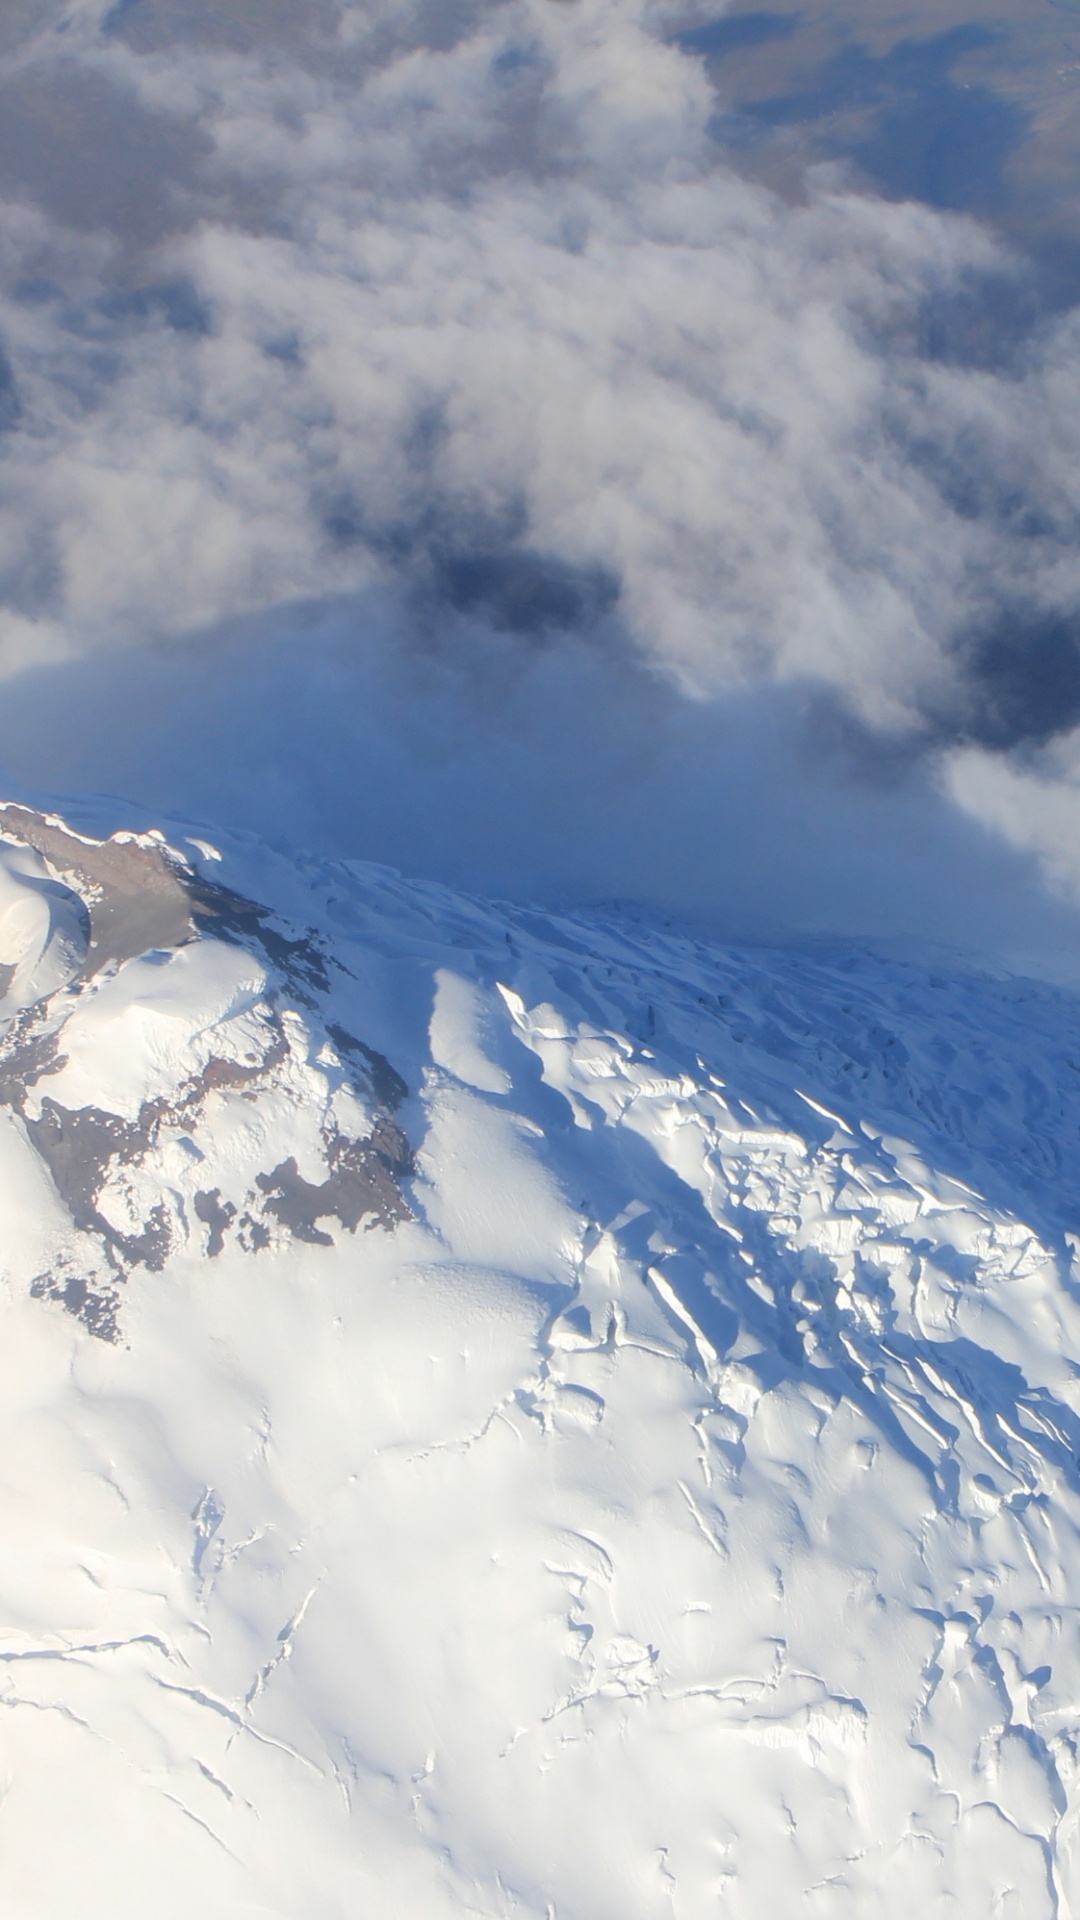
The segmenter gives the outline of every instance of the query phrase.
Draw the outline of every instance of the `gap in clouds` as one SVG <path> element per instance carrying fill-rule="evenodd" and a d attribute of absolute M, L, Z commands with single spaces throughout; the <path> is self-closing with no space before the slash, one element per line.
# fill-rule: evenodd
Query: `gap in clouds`
<path fill-rule="evenodd" d="M 901 7 L 884 0 L 832 0 L 827 8 L 807 7 L 798 0 L 775 0 L 765 9 L 726 8 L 682 31 L 680 42 L 703 56 L 717 97 L 713 134 L 737 166 L 796 198 L 803 192 L 807 167 L 823 162 L 843 165 L 852 181 L 894 200 L 908 197 L 987 218 L 1037 265 L 1042 300 L 1058 307 L 1074 303 L 1080 291 L 1080 220 L 1072 187 L 1080 142 L 1080 35 L 1075 10 L 1044 0 L 908 0 Z"/>

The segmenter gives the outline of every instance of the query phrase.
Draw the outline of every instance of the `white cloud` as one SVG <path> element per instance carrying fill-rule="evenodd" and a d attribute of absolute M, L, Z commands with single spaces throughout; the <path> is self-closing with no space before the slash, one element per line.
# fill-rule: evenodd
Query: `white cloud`
<path fill-rule="evenodd" d="M 1080 602 L 1076 322 L 1066 319 L 1005 370 L 944 365 L 919 355 L 919 313 L 927 301 L 1023 271 L 976 223 L 844 192 L 830 175 L 793 206 L 722 167 L 708 133 L 712 99 L 702 64 L 662 38 L 663 14 L 635 0 L 517 0 L 478 8 L 452 32 L 434 9 L 353 8 L 286 58 L 275 44 L 249 54 L 176 40 L 143 54 L 101 28 L 107 8 L 83 7 L 61 40 L 45 34 L 19 57 L 39 74 L 74 61 L 160 119 L 194 123 L 209 158 L 170 203 L 171 236 L 149 251 L 71 235 L 17 204 L 3 213 L 1 325 L 20 409 L 3 448 L 0 661 L 12 673 L 34 660 L 213 630 L 235 616 L 297 603 L 394 589 L 401 648 L 459 645 L 492 610 L 488 600 L 440 612 L 431 586 L 471 556 L 527 551 L 571 578 L 609 578 L 619 589 L 614 620 L 634 650 L 695 699 L 762 684 L 822 684 L 870 725 L 894 734 L 963 729 L 973 663 L 963 638 L 1015 609 L 1072 612 Z M 1002 825 L 968 782 L 962 805 Z M 420 594 L 411 641 L 404 612 L 410 583 Z M 360 623 L 355 648 L 382 646 Z"/>
<path fill-rule="evenodd" d="M 1052 889 L 1063 897 L 1080 903 L 1080 733 L 1074 732 L 1050 749 L 1020 762 L 973 748 L 954 751 L 947 757 L 943 771 L 946 792 L 966 814 L 996 830 L 1009 845 L 1035 855 Z"/>

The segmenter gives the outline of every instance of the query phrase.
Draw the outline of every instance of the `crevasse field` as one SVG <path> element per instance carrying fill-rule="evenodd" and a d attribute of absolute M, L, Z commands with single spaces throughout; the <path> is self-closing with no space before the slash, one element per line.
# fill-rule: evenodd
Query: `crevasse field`
<path fill-rule="evenodd" d="M 1080 1912 L 1080 1304 L 1072 1201 L 1080 1158 L 1080 1008 L 1058 989 L 973 972 L 938 974 L 852 949 L 729 950 L 614 916 L 554 915 L 462 897 L 367 864 L 286 861 L 251 838 L 209 841 L 186 825 L 104 841 L 54 815 L 0 811 L 0 1179 L 5 1197 L 0 1352 L 0 1879 L 9 1920 L 443 1920 L 462 1915 L 578 1920 L 1064 1916 Z"/>

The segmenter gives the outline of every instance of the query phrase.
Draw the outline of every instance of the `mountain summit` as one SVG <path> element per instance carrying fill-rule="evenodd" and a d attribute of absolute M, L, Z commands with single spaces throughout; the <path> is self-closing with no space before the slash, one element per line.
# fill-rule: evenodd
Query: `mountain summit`
<path fill-rule="evenodd" d="M 251 839 L 210 842 L 182 823 L 98 840 L 55 815 L 0 808 L 0 1178 L 2 1182 L 0 1676 L 0 1864 L 12 1920 L 356 1920 L 506 1920 L 758 1920 L 767 1913 L 865 1920 L 1080 1913 L 1080 1003 L 1033 982 L 923 969 L 854 950 L 723 949 L 629 917 L 546 913 L 470 899 L 366 865 L 286 858 Z"/>

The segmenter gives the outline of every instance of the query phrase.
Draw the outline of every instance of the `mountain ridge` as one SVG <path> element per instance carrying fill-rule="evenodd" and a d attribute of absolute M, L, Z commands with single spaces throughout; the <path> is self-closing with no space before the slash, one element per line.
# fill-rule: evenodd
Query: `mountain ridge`
<path fill-rule="evenodd" d="M 1 1043 L 0 1171 L 7 1202 L 2 1262 L 0 1687 L 11 1814 L 0 1843 L 14 1914 L 209 1915 L 514 1914 L 570 1920 L 805 1910 L 826 1915 L 1070 1914 L 1080 1904 L 1080 1466 L 1080 1003 L 1061 988 L 841 953 L 725 949 L 649 924 L 482 902 L 362 864 L 291 859 L 247 839 L 193 840 L 180 828 L 98 842 L 52 817 L 0 810 L 0 944 L 10 1001 Z M 41 1852 L 57 1793 L 73 1811 L 63 1849 Z M 131 873 L 138 912 L 117 909 Z"/>

